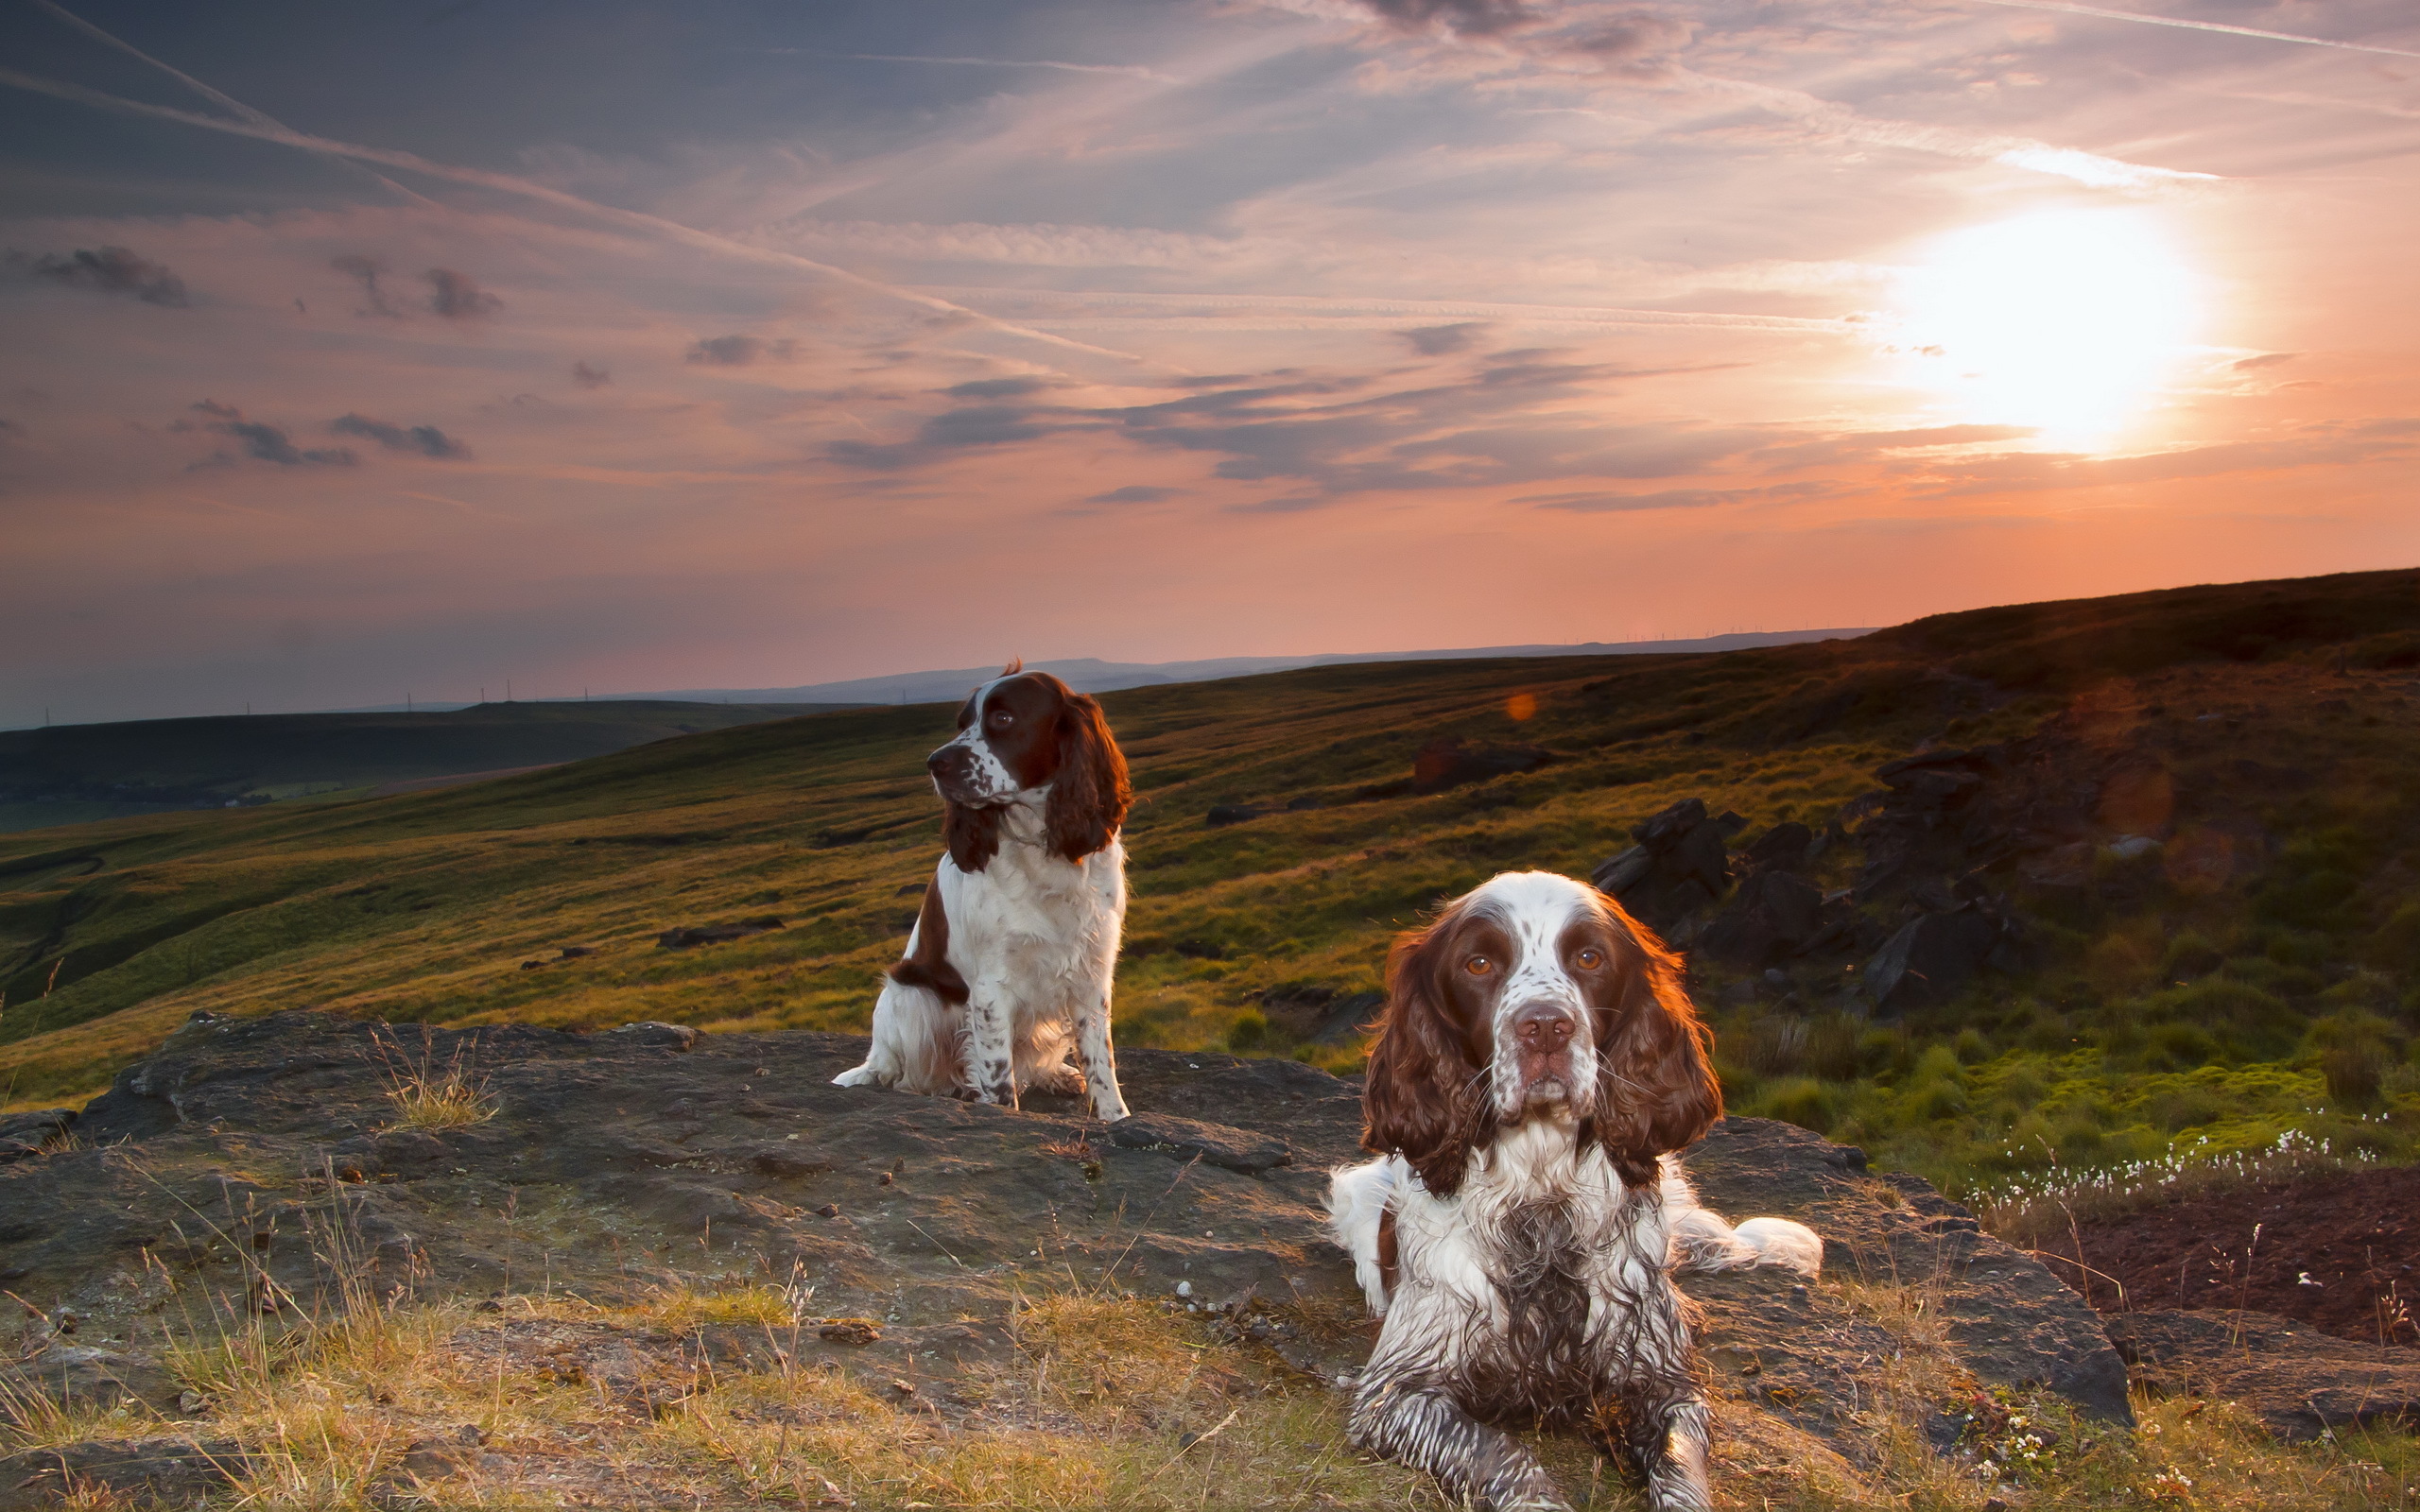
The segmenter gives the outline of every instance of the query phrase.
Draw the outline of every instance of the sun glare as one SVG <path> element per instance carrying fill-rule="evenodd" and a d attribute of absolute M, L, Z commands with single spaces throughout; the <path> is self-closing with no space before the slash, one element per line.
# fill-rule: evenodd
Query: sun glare
<path fill-rule="evenodd" d="M 1893 348 L 1917 383 L 1938 395 L 1961 422 L 2033 426 L 2042 444 L 2073 451 L 2107 447 L 2144 414 L 2192 342 L 2200 315 L 2199 281 L 2146 210 L 2047 212 L 1951 232 L 1930 243 L 1899 283 L 1901 318 Z"/>

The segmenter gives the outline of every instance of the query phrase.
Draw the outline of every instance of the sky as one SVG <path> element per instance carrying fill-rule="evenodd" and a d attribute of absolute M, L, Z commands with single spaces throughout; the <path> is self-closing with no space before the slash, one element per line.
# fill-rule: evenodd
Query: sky
<path fill-rule="evenodd" d="M 1132 661 L 1652 638 L 1893 622 L 1962 607 L 2420 562 L 2420 9 L 2406 0 L 2158 0 L 2156 12 L 2039 0 L 961 0 L 327 4 L 0 0 L 0 725 L 697 686 L 777 686 L 1026 657 Z"/>

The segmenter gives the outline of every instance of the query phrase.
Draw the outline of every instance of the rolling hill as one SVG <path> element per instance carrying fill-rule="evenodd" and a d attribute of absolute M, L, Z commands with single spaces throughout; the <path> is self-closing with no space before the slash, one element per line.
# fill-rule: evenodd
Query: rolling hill
<path fill-rule="evenodd" d="M 850 705 L 602 700 L 595 702 L 493 703 L 439 712 L 363 712 L 144 720 L 0 731 L 0 833 L 175 810 L 214 809 L 394 782 L 562 764 L 659 740 Z"/>
<path fill-rule="evenodd" d="M 1717 1025 L 1733 1103 L 1855 1140 L 1955 1185 L 2161 1154 L 2179 1140 L 2250 1148 L 2290 1127 L 2392 1156 L 2409 1153 L 2420 1081 L 2406 1055 L 2420 1002 L 2420 572 L 2194 589 L 1939 616 L 1858 639 L 1695 656 L 1493 660 L 1337 666 L 1106 695 L 1141 796 L 1128 831 L 1133 896 L 1116 1013 L 1121 1044 L 1236 1048 L 1350 1067 L 1389 936 L 1438 899 L 1508 867 L 1587 872 L 1632 845 L 1634 826 L 1692 798 L 1727 821 L 1737 892 L 1665 922 L 1693 941 L 1698 998 Z M 0 838 L 0 1083 L 14 1107 L 87 1095 L 194 1011 L 243 1014 L 303 1005 L 405 1020 L 596 1025 L 661 1019 L 713 1028 L 863 1027 L 879 970 L 896 955 L 938 848 L 938 814 L 920 760 L 950 729 L 946 704 L 819 713 L 668 739 L 526 775 L 426 794 L 134 817 Z M 1763 964 L 1722 954 L 1709 920 L 1748 902 L 1759 844 L 1791 822 L 1823 840 L 1798 867 L 1830 931 Z M 2009 944 L 1955 990 L 1877 996 L 1867 986 L 1881 946 L 1927 919 L 1984 917 Z M 683 950 L 657 943 L 667 930 L 773 917 L 783 926 Z"/>

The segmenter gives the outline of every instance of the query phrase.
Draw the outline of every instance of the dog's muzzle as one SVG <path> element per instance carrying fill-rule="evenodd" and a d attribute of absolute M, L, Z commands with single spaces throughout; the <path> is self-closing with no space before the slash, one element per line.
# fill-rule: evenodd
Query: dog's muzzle
<path fill-rule="evenodd" d="M 1581 1026 L 1577 1013 L 1557 1003 L 1530 1003 L 1517 1011 L 1510 1024 L 1524 1107 L 1573 1102 L 1577 1096 L 1573 1045 Z"/>

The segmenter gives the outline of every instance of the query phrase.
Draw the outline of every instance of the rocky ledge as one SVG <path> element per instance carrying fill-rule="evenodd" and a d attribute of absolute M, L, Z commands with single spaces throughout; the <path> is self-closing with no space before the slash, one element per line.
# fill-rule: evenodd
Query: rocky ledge
<path fill-rule="evenodd" d="M 1291 1061 L 1133 1049 L 1119 1057 L 1133 1118 L 1104 1128 L 1071 1100 L 1038 1099 L 1022 1111 L 828 1084 L 862 1054 L 862 1039 L 830 1034 L 711 1035 L 653 1023 L 590 1035 L 509 1026 L 448 1031 L 290 1012 L 189 1023 L 32 1155 L 0 1164 L 0 1283 L 34 1306 L 21 1374 L 89 1399 L 125 1393 L 174 1416 L 181 1393 L 159 1361 L 167 1297 L 191 1286 L 268 1311 L 332 1306 L 340 1284 L 402 1297 L 572 1291 L 602 1300 L 735 1275 L 811 1288 L 816 1358 L 913 1383 L 999 1349 L 1019 1291 L 1114 1288 L 1220 1317 L 1236 1340 L 1332 1382 L 1357 1369 L 1371 1340 L 1345 1260 L 1323 1237 L 1326 1170 L 1357 1155 L 1359 1085 Z M 1767 1271 L 1692 1279 L 1711 1375 L 1733 1415 L 1779 1451 L 1871 1462 L 1873 1383 L 1912 1348 L 1903 1320 L 1921 1314 L 1946 1382 L 2056 1393 L 2090 1419 L 2129 1422 L 2126 1367 L 2095 1314 L 2035 1261 L 1980 1231 L 1973 1217 L 1914 1177 L 1868 1171 L 1863 1155 L 1782 1123 L 1734 1118 L 1691 1152 L 1689 1167 L 1708 1205 L 1728 1214 L 1793 1216 L 1825 1236 L 1828 1272 L 1819 1284 Z M 396 1090 L 447 1077 L 475 1091 L 490 1117 L 454 1126 L 407 1126 Z M 588 1378 L 643 1380 L 649 1341 L 599 1334 L 555 1343 Z"/>

